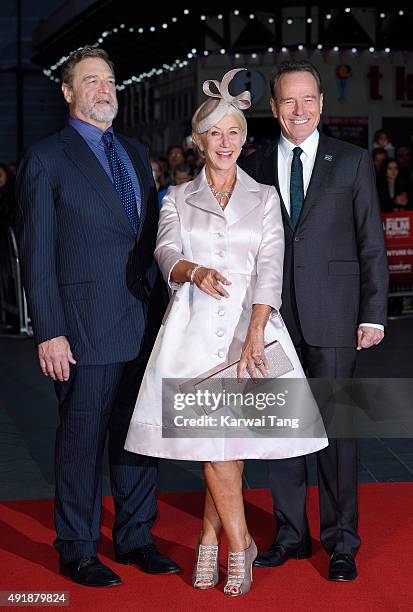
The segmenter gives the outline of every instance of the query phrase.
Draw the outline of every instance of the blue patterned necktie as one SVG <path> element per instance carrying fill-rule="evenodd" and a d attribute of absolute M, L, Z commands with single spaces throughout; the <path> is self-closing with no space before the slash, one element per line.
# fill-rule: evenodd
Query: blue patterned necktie
<path fill-rule="evenodd" d="M 135 194 L 131 178 L 122 160 L 118 154 L 112 132 L 105 132 L 102 137 L 102 140 L 113 178 L 115 188 L 119 196 L 126 213 L 135 233 L 138 233 L 139 223 L 139 218 Z"/>
<path fill-rule="evenodd" d="M 295 147 L 293 150 L 293 158 L 291 166 L 290 185 L 290 199 L 291 221 L 294 228 L 296 227 L 301 211 L 304 199 L 303 174 L 303 168 L 300 156 L 303 151 L 300 147 Z"/>

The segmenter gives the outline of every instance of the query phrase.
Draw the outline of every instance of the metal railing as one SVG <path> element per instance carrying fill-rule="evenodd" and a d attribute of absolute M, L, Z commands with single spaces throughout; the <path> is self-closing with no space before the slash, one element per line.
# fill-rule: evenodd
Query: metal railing
<path fill-rule="evenodd" d="M 9 296 L 2 286 L 0 289 L 0 319 L 3 324 L 7 321 L 7 315 L 11 315 L 17 317 L 18 321 L 18 335 L 32 336 L 33 332 L 27 306 L 27 302 L 21 279 L 21 274 L 17 243 L 13 227 L 9 227 L 7 233 L 7 247 L 8 261 L 11 274 L 11 279 L 13 286 L 13 295 Z M 14 332 L 12 335 L 17 336 Z M 13 301 L 10 300 L 13 296 Z"/>

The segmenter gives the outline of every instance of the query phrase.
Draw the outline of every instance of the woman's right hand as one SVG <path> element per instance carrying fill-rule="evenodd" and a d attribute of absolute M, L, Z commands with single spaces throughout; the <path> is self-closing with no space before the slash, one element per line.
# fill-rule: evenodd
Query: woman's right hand
<path fill-rule="evenodd" d="M 408 202 L 407 194 L 406 192 L 402 192 L 394 198 L 394 200 L 395 204 L 403 206 L 406 206 Z"/>
<path fill-rule="evenodd" d="M 204 292 L 218 300 L 220 300 L 224 297 L 229 297 L 229 294 L 226 290 L 223 285 L 231 285 L 232 283 L 228 280 L 215 269 L 200 267 L 195 273 L 193 281 L 196 286 Z"/>

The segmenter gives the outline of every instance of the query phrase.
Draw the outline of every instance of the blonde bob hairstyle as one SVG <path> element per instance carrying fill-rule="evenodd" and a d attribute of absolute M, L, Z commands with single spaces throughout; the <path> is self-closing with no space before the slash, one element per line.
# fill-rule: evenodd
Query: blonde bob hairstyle
<path fill-rule="evenodd" d="M 199 153 L 203 156 L 203 151 L 200 147 L 200 143 L 203 135 L 197 130 L 199 124 L 215 111 L 221 100 L 216 98 L 210 98 L 201 105 L 194 114 L 192 120 L 192 139 Z M 237 118 L 237 122 L 242 134 L 243 140 L 242 144 L 245 143 L 247 136 L 247 122 L 243 112 L 239 109 L 232 105 L 228 105 L 226 112 L 222 115 L 217 123 L 226 115 L 231 115 Z M 205 134 L 207 130 L 203 134 Z"/>

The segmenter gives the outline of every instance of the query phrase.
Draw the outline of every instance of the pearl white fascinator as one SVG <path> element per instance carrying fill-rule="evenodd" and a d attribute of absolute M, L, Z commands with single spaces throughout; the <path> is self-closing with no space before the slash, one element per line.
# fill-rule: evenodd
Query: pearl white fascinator
<path fill-rule="evenodd" d="M 192 120 L 192 128 L 195 133 L 202 134 L 215 125 L 227 114 L 232 106 L 240 111 L 248 109 L 251 105 L 251 95 L 249 91 L 245 91 L 235 96 L 230 94 L 228 88 L 229 84 L 236 74 L 241 71 L 248 69 L 244 68 L 239 68 L 228 71 L 223 77 L 221 82 L 217 80 L 206 80 L 203 84 L 203 91 L 209 98 L 196 110 Z M 215 85 L 217 90 L 215 94 L 211 89 L 211 85 Z M 212 101 L 210 98 L 216 98 Z"/>

